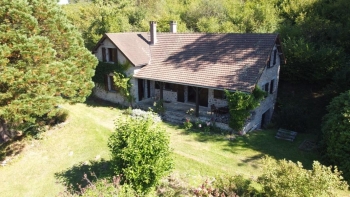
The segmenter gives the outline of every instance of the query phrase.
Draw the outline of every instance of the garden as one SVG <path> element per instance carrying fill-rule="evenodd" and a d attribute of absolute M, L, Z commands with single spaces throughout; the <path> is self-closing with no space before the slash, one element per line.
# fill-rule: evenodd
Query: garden
<path fill-rule="evenodd" d="M 42 134 L 39 139 L 27 138 L 8 145 L 0 145 L 2 165 L 0 169 L 1 196 L 72 196 L 81 194 L 85 192 L 85 196 L 95 195 L 102 191 L 105 196 L 113 193 L 116 187 L 120 187 L 120 192 L 127 196 L 133 194 L 138 188 L 120 186 L 124 175 L 115 173 L 109 140 L 111 135 L 115 135 L 116 126 L 126 119 L 128 110 L 90 100 L 86 104 L 65 105 L 61 107 L 69 111 L 69 117 L 65 122 L 55 126 Z M 278 162 L 283 162 L 278 164 L 294 170 L 299 170 L 294 163 L 298 161 L 307 169 L 313 169 L 313 162 L 320 159 L 316 150 L 305 151 L 299 150 L 299 145 L 305 140 L 312 140 L 316 136 L 304 133 L 299 134 L 293 142 L 275 139 L 276 130 L 258 130 L 243 136 L 233 134 L 211 127 L 209 123 L 193 124 L 191 128 L 185 129 L 183 125 L 176 125 L 160 122 L 161 126 L 169 138 L 171 166 L 148 195 L 155 196 L 188 196 L 213 195 L 214 188 L 229 182 L 241 183 L 240 188 L 245 188 L 246 193 L 240 193 L 248 196 L 253 191 L 262 191 L 264 188 L 257 184 L 257 180 L 262 178 L 265 166 L 274 165 Z M 289 165 L 287 161 L 276 161 L 282 159 L 293 161 L 293 165 Z M 327 169 L 318 167 L 326 173 Z M 89 190 L 86 186 L 94 188 Z M 265 178 L 270 178 L 264 173 Z M 200 193 L 204 191 L 208 193 Z"/>

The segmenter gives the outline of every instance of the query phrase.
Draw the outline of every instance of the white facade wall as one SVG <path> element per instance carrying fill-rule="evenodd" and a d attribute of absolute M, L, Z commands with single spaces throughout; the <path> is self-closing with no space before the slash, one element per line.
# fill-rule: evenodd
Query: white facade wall
<path fill-rule="evenodd" d="M 252 114 L 250 118 L 248 119 L 247 124 L 243 129 L 243 133 L 245 133 L 258 128 L 261 128 L 262 118 L 264 113 L 266 113 L 265 116 L 265 121 L 263 122 L 267 123 L 270 122 L 273 113 L 275 102 L 276 102 L 279 79 L 280 63 L 280 58 L 277 51 L 276 62 L 276 63 L 273 67 L 273 56 L 274 54 L 272 50 L 270 65 L 270 68 L 265 67 L 265 68 L 257 84 L 262 90 L 264 90 L 263 88 L 266 83 L 269 83 L 269 88 L 267 97 L 260 103 L 259 107 L 256 108 L 251 114 Z M 274 93 L 270 94 L 270 90 L 271 86 L 270 87 L 271 80 L 274 80 L 273 92 Z M 273 48 L 277 50 L 276 46 Z"/>
<path fill-rule="evenodd" d="M 252 113 L 251 117 L 247 121 L 247 123 L 242 132 L 245 133 L 258 128 L 261 128 L 263 114 L 265 113 L 264 118 L 266 123 L 270 121 L 272 116 L 273 111 L 277 96 L 277 92 L 279 79 L 280 63 L 280 58 L 277 51 L 276 62 L 273 66 L 273 58 L 274 52 L 272 49 L 271 55 L 270 68 L 265 67 L 265 68 L 257 84 L 260 88 L 264 90 L 264 85 L 269 82 L 269 90 L 268 95 Z M 94 94 L 98 97 L 102 99 L 116 103 L 119 103 L 124 105 L 128 105 L 128 102 L 118 93 L 114 91 L 106 91 L 103 87 L 99 87 L 97 84 L 94 89 Z M 208 110 L 210 110 L 210 106 L 213 104 L 217 107 L 222 107 L 227 106 L 227 101 L 224 99 L 220 99 L 214 98 L 214 89 L 208 89 Z M 104 39 L 103 45 L 101 45 L 98 49 L 95 55 L 102 62 L 102 47 L 109 48 L 116 48 L 114 44 L 108 39 Z M 165 90 L 163 92 L 163 97 L 165 101 L 173 102 L 177 102 L 177 92 Z M 131 92 L 134 96 L 135 102 L 139 102 L 138 93 L 138 79 L 134 78 L 131 79 L 132 87 Z M 155 89 L 155 82 L 150 80 L 150 97 L 159 97 L 160 92 L 159 89 Z M 132 64 L 126 72 L 128 76 L 133 75 L 137 73 L 142 67 L 134 67 Z M 124 63 L 128 60 L 118 49 L 118 60 L 120 63 Z M 184 86 L 184 102 L 188 102 L 188 86 Z M 147 80 L 143 80 L 144 92 L 145 97 L 147 97 Z M 271 80 L 274 80 L 274 89 L 272 94 L 270 94 L 270 87 Z M 275 45 L 274 50 L 278 49 Z M 108 53 L 108 50 L 105 51 Z"/>
<path fill-rule="evenodd" d="M 114 91 L 106 91 L 104 87 L 102 85 L 102 87 L 97 84 L 96 84 L 93 91 L 95 96 L 97 96 L 97 97 L 114 103 L 118 103 L 124 105 L 128 105 L 128 101 L 121 95 L 118 92 Z M 116 48 L 116 47 L 109 39 L 105 39 L 97 50 L 95 54 L 99 61 L 103 61 L 102 52 L 102 48 Z M 138 83 L 137 79 L 133 78 L 132 77 L 131 82 L 132 85 L 131 92 L 135 97 L 135 101 L 138 101 Z M 126 72 L 128 76 L 136 74 L 139 71 L 140 67 L 135 67 L 132 63 Z M 117 50 L 118 62 L 122 64 L 126 63 L 128 61 L 127 59 L 118 48 Z M 106 54 L 107 58 L 109 56 L 108 51 L 109 50 L 106 50 Z"/>

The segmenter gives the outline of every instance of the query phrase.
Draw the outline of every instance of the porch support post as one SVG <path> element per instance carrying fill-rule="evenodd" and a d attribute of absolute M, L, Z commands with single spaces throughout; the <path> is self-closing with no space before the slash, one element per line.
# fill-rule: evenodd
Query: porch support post
<path fill-rule="evenodd" d="M 199 89 L 198 87 L 195 87 L 196 98 L 196 102 L 195 115 L 197 117 L 199 117 L 199 92 L 200 94 Z"/>

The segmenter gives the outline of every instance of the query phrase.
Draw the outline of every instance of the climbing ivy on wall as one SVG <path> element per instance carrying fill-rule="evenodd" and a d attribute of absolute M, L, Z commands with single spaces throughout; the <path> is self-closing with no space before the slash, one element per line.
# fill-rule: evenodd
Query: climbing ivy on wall
<path fill-rule="evenodd" d="M 106 78 L 110 73 L 114 73 L 113 80 L 114 78 L 114 84 L 120 94 L 121 94 L 131 105 L 134 99 L 134 98 L 131 93 L 131 89 L 132 85 L 130 79 L 131 81 L 132 76 L 128 76 L 126 73 L 127 69 L 130 67 L 130 63 L 128 63 L 128 62 L 124 64 L 116 63 L 113 64 L 104 62 L 99 62 L 99 63 L 96 68 L 95 74 L 96 75 L 92 78 L 95 83 L 103 86 L 106 82 L 105 83 Z"/>
<path fill-rule="evenodd" d="M 119 72 L 115 71 L 114 74 L 114 83 L 116 87 L 119 91 L 119 92 L 129 103 L 132 107 L 132 103 L 134 100 L 134 98 L 130 91 L 132 86 L 130 79 L 131 81 L 131 76 L 128 77 L 124 72 Z"/>
<path fill-rule="evenodd" d="M 259 87 L 255 87 L 255 88 L 251 94 L 246 93 L 238 91 L 234 92 L 230 92 L 226 90 L 225 91 L 226 96 L 227 98 L 230 115 L 229 126 L 236 131 L 240 131 L 242 130 L 247 119 L 250 115 L 250 111 L 254 109 L 258 106 L 259 106 L 261 100 L 263 100 L 263 99 L 266 94 L 266 92 L 261 90 Z"/>

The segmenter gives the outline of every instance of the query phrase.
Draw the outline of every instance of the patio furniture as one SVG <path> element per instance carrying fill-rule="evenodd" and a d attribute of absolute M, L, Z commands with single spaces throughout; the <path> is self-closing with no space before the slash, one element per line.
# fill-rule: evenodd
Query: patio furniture
<path fill-rule="evenodd" d="M 214 115 L 212 114 L 217 115 L 218 113 L 218 108 L 214 105 L 216 104 L 213 104 L 209 107 L 211 107 L 211 115 Z"/>

